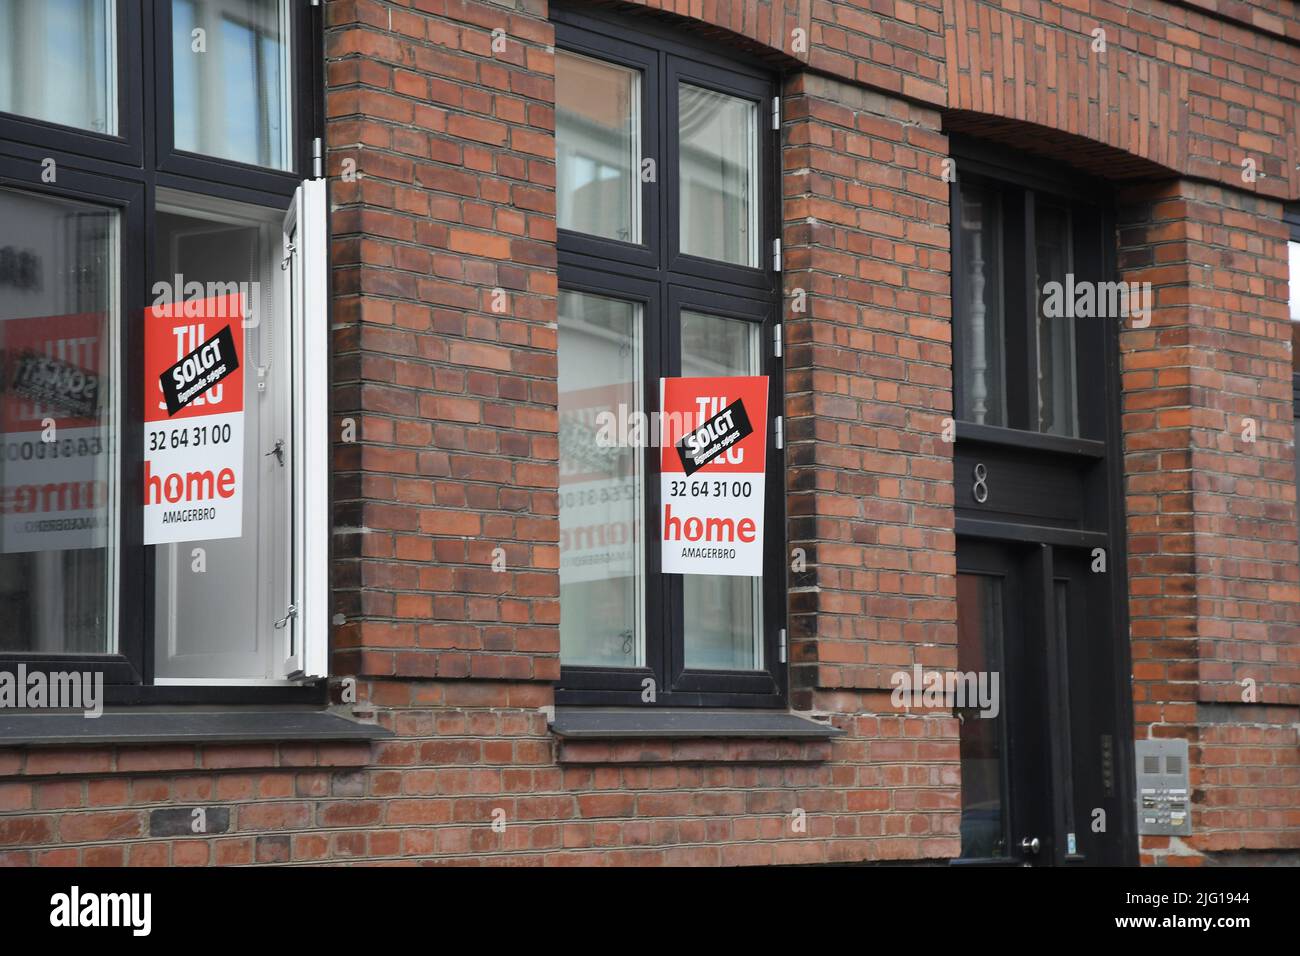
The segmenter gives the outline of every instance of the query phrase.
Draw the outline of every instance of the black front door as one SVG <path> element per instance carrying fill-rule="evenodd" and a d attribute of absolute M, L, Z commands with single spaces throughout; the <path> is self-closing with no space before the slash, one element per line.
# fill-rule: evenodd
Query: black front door
<path fill-rule="evenodd" d="M 1028 173 L 1022 164 L 1010 175 L 994 155 L 958 157 L 953 199 L 955 440 L 954 461 L 957 546 L 958 682 L 996 692 L 954 703 L 960 722 L 962 777 L 961 863 L 1064 864 L 1124 864 L 1137 862 L 1132 796 L 1132 744 L 1118 410 L 1118 331 L 1124 321 L 1142 321 L 1142 299 L 1121 297 L 1106 282 L 1115 269 L 1113 223 L 1099 184 L 1070 185 L 1063 176 Z"/>
<path fill-rule="evenodd" d="M 1121 864 L 1127 862 L 1127 804 L 1117 764 L 1125 748 L 1119 716 L 1127 687 L 1110 642 L 1096 639 L 1112 630 L 1109 582 L 1093 569 L 1092 552 L 1071 546 L 965 539 L 959 544 L 957 574 L 958 628 L 958 672 L 997 678 L 993 694 L 959 707 L 962 786 L 961 857 L 964 862 Z"/>

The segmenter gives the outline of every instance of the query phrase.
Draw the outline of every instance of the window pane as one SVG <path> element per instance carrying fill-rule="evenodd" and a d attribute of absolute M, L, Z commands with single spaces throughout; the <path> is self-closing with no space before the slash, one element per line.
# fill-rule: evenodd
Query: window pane
<path fill-rule="evenodd" d="M 1289 294 L 1290 316 L 1293 321 L 1300 321 L 1300 242 L 1288 242 L 1289 271 Z"/>
<path fill-rule="evenodd" d="M 642 554 L 643 477 L 644 442 L 619 442 L 601 429 L 610 416 L 625 422 L 642 411 L 641 308 L 634 304 L 600 296 L 561 291 L 559 303 L 559 336 L 561 661 L 566 665 L 641 666 L 645 664 L 642 600 L 643 577 Z"/>
<path fill-rule="evenodd" d="M 973 423 L 1000 426 L 1007 425 L 1004 361 L 1005 352 L 1000 199 L 995 191 L 962 184 L 961 188 L 961 251 L 958 266 L 962 271 L 965 301 L 956 309 L 960 382 L 958 418 Z"/>
<path fill-rule="evenodd" d="M 959 709 L 959 746 L 961 763 L 962 807 L 960 826 L 961 856 L 968 858 L 1000 857 L 1006 854 L 1004 795 L 1003 791 L 1005 726 L 1002 706 L 998 710 L 998 716 L 988 717 L 976 706 Z M 1002 602 L 1001 579 L 986 575 L 959 573 L 957 577 L 958 625 L 958 671 L 964 674 L 996 674 L 1002 675 Z"/>
<path fill-rule="evenodd" d="M 116 365 L 118 240 L 116 213 L 87 205 L 0 189 L 0 455 L 0 652 L 105 653 L 115 650 L 115 570 L 113 558 L 118 518 L 117 461 L 118 410 Z"/>
<path fill-rule="evenodd" d="M 556 58 L 557 215 L 559 228 L 632 243 L 642 242 L 640 221 L 639 136 L 640 72 L 567 52 L 558 52 Z"/>
<path fill-rule="evenodd" d="M 289 100 L 288 17 L 285 0 L 172 0 L 175 148 L 263 167 L 286 169 L 291 165 Z"/>
<path fill-rule="evenodd" d="M 241 489 L 237 536 L 204 540 L 202 532 L 192 540 L 155 545 L 156 672 L 158 679 L 269 679 L 278 675 L 285 648 L 278 644 L 285 632 L 272 627 L 287 608 L 291 566 L 288 516 L 291 458 L 282 465 L 271 450 L 289 436 L 290 346 L 284 317 L 278 311 L 280 216 L 235 204 L 165 193 L 160 198 L 156 221 L 154 305 L 190 302 L 189 311 L 177 319 L 150 315 L 147 322 L 166 322 L 175 327 L 177 360 L 228 327 L 243 340 L 243 415 L 230 416 L 226 409 L 238 407 L 228 383 L 214 386 L 201 397 L 212 413 L 186 420 L 191 434 L 233 416 L 242 433 L 242 450 L 233 450 L 233 469 Z M 231 293 L 239 294 L 247 318 L 213 306 Z M 232 460 L 232 453 L 215 444 L 203 463 L 215 466 Z"/>
<path fill-rule="evenodd" d="M 682 83 L 679 87 L 679 112 L 680 246 L 682 253 L 752 267 L 758 266 L 758 103 Z"/>
<path fill-rule="evenodd" d="M 1038 351 L 1037 414 L 1037 430 L 1062 435 L 1077 435 L 1075 352 L 1075 319 L 1073 315 L 1049 316 L 1044 315 L 1045 287 L 1048 283 L 1058 283 L 1068 288 L 1067 274 L 1072 273 L 1071 218 L 1068 211 L 1060 207 L 1038 203 L 1035 210 L 1036 282 L 1037 296 L 1036 323 L 1036 342 Z"/>
<path fill-rule="evenodd" d="M 116 70 L 114 52 L 114 0 L 0 0 L 0 111 L 102 133 L 116 133 Z"/>
<path fill-rule="evenodd" d="M 683 575 L 685 665 L 690 669 L 757 670 L 763 667 L 762 640 L 762 598 L 761 579 L 719 575 Z M 760 374 L 760 326 L 756 323 L 682 311 L 682 376 L 690 377 L 748 376 Z"/>

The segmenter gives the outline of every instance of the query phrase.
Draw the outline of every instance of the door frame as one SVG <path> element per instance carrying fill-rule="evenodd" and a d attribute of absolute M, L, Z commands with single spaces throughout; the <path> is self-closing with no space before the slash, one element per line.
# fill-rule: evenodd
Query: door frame
<path fill-rule="evenodd" d="M 1088 319 L 1102 322 L 1102 418 L 1094 424 L 1094 438 L 1074 438 L 956 421 L 954 453 L 955 530 L 959 550 L 962 540 L 1105 549 L 1110 596 L 1111 666 L 1120 688 L 1107 715 L 1115 728 L 1114 772 L 1118 819 L 1108 820 L 1108 829 L 1115 828 L 1125 865 L 1138 865 L 1139 851 L 1135 802 L 1132 673 L 1132 659 L 1129 626 L 1123 436 L 1121 421 L 1122 390 L 1118 320 Z M 1075 526 L 1041 524 L 1005 515 L 990 519 L 977 516 L 962 495 L 969 477 L 959 470 L 959 452 L 964 443 L 1020 455 L 1050 456 L 1064 462 L 1094 462 L 1103 487 L 1093 489 L 1092 501 Z M 1110 184 L 1081 175 L 1063 175 L 1063 168 L 1031 160 L 1025 154 L 951 133 L 950 142 L 957 172 L 951 187 L 953 288 L 954 366 L 958 360 L 955 338 L 964 279 L 961 272 L 960 186 L 963 173 L 1096 206 L 1103 238 L 1098 266 L 1100 281 L 1120 281 L 1115 206 Z M 1049 572 L 1035 604 L 1051 607 L 1052 576 Z"/>

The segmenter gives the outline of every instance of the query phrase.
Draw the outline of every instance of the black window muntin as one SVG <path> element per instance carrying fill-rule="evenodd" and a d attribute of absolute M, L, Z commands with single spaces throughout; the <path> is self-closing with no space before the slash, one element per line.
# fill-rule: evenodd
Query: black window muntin
<path fill-rule="evenodd" d="M 644 410 L 659 409 L 659 378 L 680 376 L 680 314 L 685 308 L 760 325 L 761 372 L 769 379 L 769 421 L 783 409 L 782 365 L 771 349 L 779 312 L 780 275 L 775 271 L 773 240 L 779 237 L 779 138 L 770 121 L 772 101 L 780 91 L 771 72 L 740 59 L 726 58 L 640 17 L 633 33 L 627 19 L 552 7 L 557 48 L 641 70 L 642 155 L 655 160 L 656 177 L 642 184 L 642 243 L 634 244 L 559 230 L 559 287 L 638 302 L 643 308 Z M 640 668 L 563 667 L 556 701 L 562 704 L 661 706 L 782 706 L 788 681 L 779 643 L 785 620 L 784 456 L 768 429 L 764 572 L 760 580 L 763 629 L 763 671 L 748 672 L 685 669 L 682 576 L 659 573 L 659 448 L 644 450 L 645 499 L 644 507 L 646 667 Z M 753 100 L 758 104 L 759 266 L 753 269 L 680 254 L 675 211 L 678 183 L 675 98 L 678 77 L 702 87 Z M 653 678 L 656 691 L 653 703 L 643 700 L 643 680 Z"/>
<path fill-rule="evenodd" d="M 322 8 L 291 2 L 290 60 L 293 78 L 290 105 L 293 128 L 291 169 L 277 170 L 175 151 L 169 139 L 172 117 L 170 0 L 118 0 L 116 25 L 118 85 L 118 135 L 112 136 L 0 112 L 0 186 L 35 194 L 83 201 L 114 209 L 119 214 L 119 287 L 122 417 L 117 429 L 120 493 L 117 602 L 118 650 L 113 655 L 0 653 L 0 670 L 13 671 L 20 663 L 31 669 L 104 672 L 105 704 L 168 703 L 322 703 L 325 699 L 325 684 L 292 687 L 154 685 L 154 547 L 142 545 L 143 375 L 143 325 L 145 309 L 152 301 L 149 278 L 154 275 L 154 224 L 158 190 L 167 189 L 286 211 L 301 180 L 313 176 L 311 140 L 324 134 Z M 54 160 L 54 182 L 42 180 L 47 160 Z"/>

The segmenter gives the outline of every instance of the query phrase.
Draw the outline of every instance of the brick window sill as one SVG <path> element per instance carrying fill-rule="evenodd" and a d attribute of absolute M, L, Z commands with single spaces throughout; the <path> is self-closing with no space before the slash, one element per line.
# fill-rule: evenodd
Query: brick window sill
<path fill-rule="evenodd" d="M 327 711 L 259 708 L 214 711 L 159 709 L 104 712 L 99 718 L 87 718 L 78 713 L 0 713 L 0 776 L 16 776 L 177 770 L 333 766 L 361 766 L 369 762 L 371 741 L 392 736 L 392 732 L 378 725 L 361 723 Z"/>
<path fill-rule="evenodd" d="M 558 739 L 558 762 L 562 764 L 612 764 L 824 762 L 830 759 L 833 739 L 844 734 L 843 730 L 787 711 L 750 711 L 733 709 L 557 707 L 550 729 Z"/>

